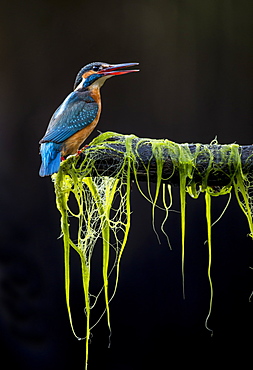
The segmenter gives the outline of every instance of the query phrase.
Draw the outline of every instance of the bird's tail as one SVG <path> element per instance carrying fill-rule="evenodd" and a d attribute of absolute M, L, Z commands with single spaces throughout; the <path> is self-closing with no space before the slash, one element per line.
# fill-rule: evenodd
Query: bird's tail
<path fill-rule="evenodd" d="M 42 177 L 51 175 L 54 173 L 58 172 L 59 168 L 60 168 L 61 156 L 61 145 L 56 143 L 50 142 L 46 142 L 41 144 L 40 151 L 42 162 L 40 169 L 39 174 Z"/>

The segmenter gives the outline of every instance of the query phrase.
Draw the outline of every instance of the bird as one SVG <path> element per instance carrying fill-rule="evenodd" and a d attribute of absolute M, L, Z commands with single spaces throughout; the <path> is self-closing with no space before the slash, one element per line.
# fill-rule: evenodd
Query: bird
<path fill-rule="evenodd" d="M 49 176 L 59 171 L 61 160 L 66 158 L 67 156 L 76 154 L 81 145 L 87 138 L 95 128 L 99 120 L 101 112 L 101 100 L 100 89 L 106 80 L 111 77 L 140 71 L 137 69 L 123 69 L 138 65 L 139 63 L 132 63 L 110 64 L 102 62 L 92 62 L 83 67 L 78 73 L 75 79 L 73 91 L 68 95 L 62 103 L 56 110 L 51 118 L 44 136 L 39 142 L 40 146 L 40 153 L 42 162 L 39 172 L 40 177 Z"/>

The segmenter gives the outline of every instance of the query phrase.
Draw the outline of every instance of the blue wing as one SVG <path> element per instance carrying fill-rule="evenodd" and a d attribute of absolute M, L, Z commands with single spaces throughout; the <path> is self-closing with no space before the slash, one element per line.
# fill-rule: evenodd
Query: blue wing
<path fill-rule="evenodd" d="M 90 96 L 88 91 L 82 92 L 75 91 L 68 95 L 68 96 L 55 112 L 50 120 L 48 128 L 44 136 L 40 141 L 40 143 L 49 142 L 61 143 L 73 135 L 93 122 L 97 115 L 98 111 L 98 105 L 94 99 Z"/>
<path fill-rule="evenodd" d="M 94 99 L 90 96 L 88 91 L 81 92 L 75 91 L 69 95 L 55 112 L 50 121 L 46 132 L 44 136 L 40 141 L 41 146 L 40 151 L 42 162 L 40 170 L 40 176 L 47 176 L 59 171 L 61 157 L 62 143 L 70 137 L 93 122 L 97 115 L 98 111 L 98 105 Z"/>

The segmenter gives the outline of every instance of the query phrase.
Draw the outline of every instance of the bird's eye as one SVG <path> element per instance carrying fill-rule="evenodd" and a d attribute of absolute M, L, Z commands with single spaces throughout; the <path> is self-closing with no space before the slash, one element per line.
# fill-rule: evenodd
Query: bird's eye
<path fill-rule="evenodd" d="M 98 65 L 94 65 L 92 69 L 94 70 L 92 71 L 99 71 L 101 68 L 102 67 Z"/>

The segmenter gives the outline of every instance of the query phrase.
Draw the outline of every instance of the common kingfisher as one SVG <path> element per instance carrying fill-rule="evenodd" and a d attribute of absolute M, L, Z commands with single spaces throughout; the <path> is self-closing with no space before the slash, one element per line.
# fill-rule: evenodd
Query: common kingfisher
<path fill-rule="evenodd" d="M 99 120 L 101 109 L 101 103 L 100 88 L 109 77 L 140 71 L 135 69 L 131 70 L 130 69 L 122 70 L 120 69 L 130 67 L 140 64 L 138 63 L 111 64 L 100 62 L 93 62 L 83 67 L 77 74 L 74 85 L 74 91 L 70 93 L 54 113 L 50 121 L 44 137 L 40 141 L 40 151 L 42 162 L 39 174 L 43 177 L 58 172 L 62 158 L 76 153 L 80 146 L 93 131 Z"/>

